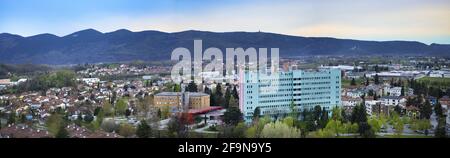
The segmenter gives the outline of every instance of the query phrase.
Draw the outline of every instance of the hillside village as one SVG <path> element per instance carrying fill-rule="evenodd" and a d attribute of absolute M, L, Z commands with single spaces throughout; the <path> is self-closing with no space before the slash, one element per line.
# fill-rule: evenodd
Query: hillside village
<path fill-rule="evenodd" d="M 176 137 L 223 137 L 236 136 L 236 133 L 227 133 L 226 130 L 243 126 L 250 129 L 253 123 L 243 125 L 239 110 L 241 87 L 236 83 L 225 83 L 205 82 L 201 84 L 189 83 L 175 84 L 170 77 L 171 66 L 124 64 L 94 64 L 75 69 L 52 70 L 33 76 L 14 74 L 16 79 L 6 78 L 0 80 L 0 137 L 5 138 L 68 137 L 73 138 Z M 447 132 L 449 127 L 450 85 L 450 60 L 434 58 L 412 58 L 396 63 L 378 63 L 370 60 L 348 63 L 354 59 L 340 57 L 314 59 L 310 58 L 302 59 L 282 59 L 282 69 L 286 70 L 292 67 L 326 69 L 340 69 L 342 74 L 341 103 L 338 109 L 328 110 L 330 118 L 335 110 L 342 111 L 341 119 L 350 121 L 356 106 L 359 111 L 361 105 L 370 121 L 383 121 L 375 131 L 378 136 L 394 136 L 407 135 L 432 136 L 438 133 L 437 129 L 444 128 Z M 327 121 L 323 124 L 319 124 L 306 130 L 300 128 L 305 137 L 330 137 L 328 133 L 323 133 L 331 119 L 323 115 Z M 284 120 L 287 114 L 271 114 L 271 120 Z M 344 132 L 349 136 L 358 136 L 356 131 L 350 129 Z M 254 117 L 260 119 L 267 119 L 264 115 Z M 315 63 L 305 67 L 305 63 Z M 418 121 L 422 126 L 418 127 Z"/>

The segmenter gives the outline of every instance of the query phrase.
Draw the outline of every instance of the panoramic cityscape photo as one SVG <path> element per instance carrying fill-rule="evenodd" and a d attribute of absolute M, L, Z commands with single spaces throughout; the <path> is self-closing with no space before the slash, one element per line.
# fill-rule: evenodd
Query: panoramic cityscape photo
<path fill-rule="evenodd" d="M 266 138 L 445 138 L 450 136 L 450 0 L 364 0 L 360 1 L 340 0 L 276 0 L 89 0 L 68 1 L 58 0 L 0 0 L 0 138 L 229 138 L 233 139 Z M 264 143 L 223 144 L 219 151 L 269 153 L 283 148 L 271 143 L 271 139 L 262 139 Z M 184 141 L 169 150 L 176 152 L 201 152 L 207 155 L 220 148 L 192 145 L 191 141 Z"/>

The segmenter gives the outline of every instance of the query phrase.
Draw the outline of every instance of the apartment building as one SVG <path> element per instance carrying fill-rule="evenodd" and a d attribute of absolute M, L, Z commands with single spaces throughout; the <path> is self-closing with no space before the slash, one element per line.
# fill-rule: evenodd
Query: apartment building
<path fill-rule="evenodd" d="M 159 93 L 154 96 L 154 105 L 157 107 L 168 107 L 174 109 L 176 109 L 184 107 L 188 107 L 188 109 L 201 109 L 205 108 L 210 107 L 210 97 L 209 95 L 205 93 L 189 92 L 161 92 L 163 93 Z"/>
<path fill-rule="evenodd" d="M 291 105 L 294 105 L 294 110 L 299 111 L 306 109 L 311 109 L 318 105 L 330 111 L 335 106 L 341 106 L 341 71 L 338 69 L 317 69 L 315 70 L 293 70 L 285 72 L 278 72 L 274 75 L 263 75 L 253 72 L 242 72 L 241 77 L 242 81 L 240 87 L 240 108 L 244 115 L 244 119 L 247 121 L 251 120 L 255 108 L 259 107 L 261 112 L 259 115 L 283 115 L 291 112 Z"/>

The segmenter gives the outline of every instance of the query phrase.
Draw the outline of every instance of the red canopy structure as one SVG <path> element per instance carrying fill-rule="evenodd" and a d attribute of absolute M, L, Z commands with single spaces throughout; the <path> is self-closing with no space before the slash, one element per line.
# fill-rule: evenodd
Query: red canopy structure
<path fill-rule="evenodd" d="M 196 116 L 194 115 L 204 114 L 209 112 L 223 109 L 223 107 L 215 106 L 211 107 L 210 107 L 199 109 L 191 109 L 187 112 L 191 115 L 193 115 Z"/>

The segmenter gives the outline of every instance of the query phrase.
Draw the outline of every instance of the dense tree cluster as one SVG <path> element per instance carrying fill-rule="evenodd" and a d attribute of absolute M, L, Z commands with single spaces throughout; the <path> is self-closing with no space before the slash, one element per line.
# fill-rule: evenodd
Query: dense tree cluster
<path fill-rule="evenodd" d="M 68 133 L 65 128 L 65 127 L 67 124 L 66 119 L 65 121 L 64 116 L 58 113 L 54 113 L 47 119 L 46 124 L 48 131 L 56 137 L 59 138 L 64 138 L 68 137 Z"/>
<path fill-rule="evenodd" d="M 181 113 L 180 115 L 174 116 L 171 118 L 167 126 L 168 126 L 168 136 L 170 137 L 183 138 L 187 138 L 189 134 L 189 130 L 188 126 L 189 122 L 189 115 L 186 113 Z"/>
<path fill-rule="evenodd" d="M 377 72 L 378 73 L 382 71 L 387 71 L 390 69 L 388 67 L 378 66 L 380 65 L 376 65 L 373 67 L 373 71 Z"/>
<path fill-rule="evenodd" d="M 194 81 L 191 81 L 188 85 L 185 90 L 187 92 L 198 92 L 198 88 Z"/>
<path fill-rule="evenodd" d="M 18 74 L 20 75 L 25 74 L 23 75 L 30 74 L 34 74 L 36 73 L 50 71 L 51 69 L 51 68 L 45 65 L 41 65 L 25 64 L 13 64 L 15 65 L 9 64 L 0 64 L 0 78 L 8 78 L 12 76 L 10 75 Z"/>
<path fill-rule="evenodd" d="M 446 95 L 449 96 L 450 96 L 450 88 L 446 86 L 440 87 L 443 85 L 437 84 L 431 84 L 423 81 L 419 81 L 412 79 L 407 81 L 410 88 L 414 89 L 414 94 L 417 95 L 431 96 L 435 97 L 440 98 Z"/>
<path fill-rule="evenodd" d="M 226 124 L 231 125 L 237 125 L 242 119 L 242 114 L 238 107 L 232 106 L 234 107 L 229 107 L 225 113 L 224 114 L 223 119 Z"/>
<path fill-rule="evenodd" d="M 147 138 L 151 137 L 152 133 L 152 129 L 151 126 L 149 126 L 145 120 L 141 120 L 140 124 L 138 126 L 136 131 L 136 135 L 140 138 Z"/>
<path fill-rule="evenodd" d="M 375 135 L 375 134 L 371 128 L 371 127 L 368 122 L 367 114 L 365 105 L 363 100 L 363 102 L 359 105 L 358 105 L 353 108 L 350 120 L 353 124 L 354 123 L 358 124 L 358 133 L 362 136 L 367 138 L 368 137 L 374 137 Z"/>
<path fill-rule="evenodd" d="M 35 77 L 27 80 L 26 82 L 13 87 L 7 89 L 7 93 L 19 93 L 31 91 L 45 91 L 51 88 L 73 87 L 76 83 L 76 76 L 75 72 L 68 70 L 61 70 L 56 72 L 47 74 L 42 74 Z"/>

